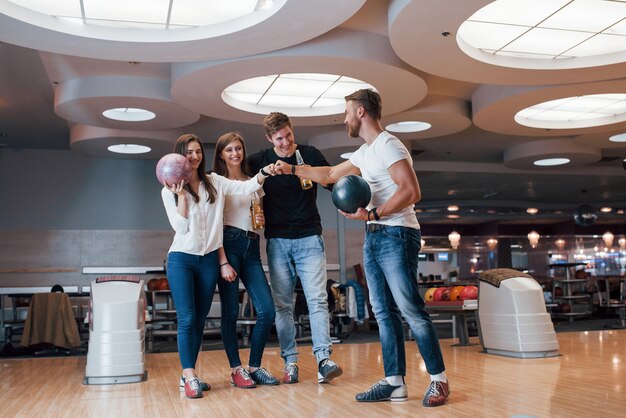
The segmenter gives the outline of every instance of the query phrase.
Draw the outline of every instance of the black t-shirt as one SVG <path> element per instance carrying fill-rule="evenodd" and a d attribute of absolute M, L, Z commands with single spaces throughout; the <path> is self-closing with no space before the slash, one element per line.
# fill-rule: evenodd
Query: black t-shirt
<path fill-rule="evenodd" d="M 322 231 L 320 216 L 316 205 L 317 189 L 317 184 L 313 182 L 313 187 L 307 190 L 303 190 L 298 177 L 291 175 L 278 175 L 266 179 L 263 187 L 265 194 L 263 201 L 263 205 L 265 217 L 265 238 L 283 238 L 294 239 L 317 235 L 321 235 Z M 293 165 L 297 164 L 295 154 L 290 157 L 283 158 L 278 156 L 272 147 L 249 156 L 248 163 L 255 172 L 279 159 Z M 330 166 L 319 150 L 312 146 L 304 145 L 297 145 L 305 164 L 313 166 Z"/>

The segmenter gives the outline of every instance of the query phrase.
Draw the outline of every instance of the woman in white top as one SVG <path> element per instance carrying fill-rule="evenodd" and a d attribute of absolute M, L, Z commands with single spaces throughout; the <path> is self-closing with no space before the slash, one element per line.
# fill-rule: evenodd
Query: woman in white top
<path fill-rule="evenodd" d="M 196 135 L 186 134 L 178 138 L 174 152 L 185 156 L 192 166 L 193 170 L 191 180 L 186 184 L 165 185 L 161 193 L 169 221 L 175 232 L 174 240 L 168 252 L 167 263 L 167 275 L 176 310 L 179 358 L 183 369 L 179 384 L 189 398 L 202 397 L 202 391 L 210 389 L 209 385 L 199 379 L 195 371 L 195 366 L 202 341 L 205 322 L 213 297 L 220 270 L 218 250 L 222 245 L 224 197 L 233 194 L 249 194 L 260 189 L 264 180 L 274 170 L 271 165 L 264 168 L 253 178 L 245 182 L 233 181 L 213 173 L 205 174 L 205 156 L 202 143 Z"/>
<path fill-rule="evenodd" d="M 275 318 L 275 310 L 269 285 L 262 267 L 260 255 L 260 237 L 254 227 L 251 208 L 255 204 L 259 204 L 263 193 L 262 189 L 247 195 L 227 196 L 224 208 L 224 247 L 219 251 L 222 279 L 218 283 L 221 305 L 221 324 L 222 338 L 231 369 L 231 385 L 240 388 L 252 388 L 258 385 L 278 385 L 280 381 L 261 366 L 262 355 Z M 246 155 L 244 141 L 238 132 L 230 132 L 221 136 L 217 141 L 213 167 L 215 172 L 232 180 L 248 180 L 253 174 L 246 163 Z M 256 312 L 256 323 L 251 336 L 248 369 L 243 368 L 239 354 L 236 327 L 239 308 L 239 283 L 240 279 L 244 285 Z M 255 215 L 255 223 L 265 223 L 261 212 Z"/>

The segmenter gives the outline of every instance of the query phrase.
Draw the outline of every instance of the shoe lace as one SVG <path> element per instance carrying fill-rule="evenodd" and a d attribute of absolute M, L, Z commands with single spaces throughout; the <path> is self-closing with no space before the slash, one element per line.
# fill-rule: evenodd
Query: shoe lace
<path fill-rule="evenodd" d="M 429 397 L 431 396 L 435 396 L 435 397 L 440 395 L 438 382 L 436 381 L 432 381 L 427 390 L 425 395 Z"/>
<path fill-rule="evenodd" d="M 251 378 L 249 373 L 246 369 L 242 368 L 240 368 L 237 372 L 241 377 L 247 380 L 250 380 Z"/>
<path fill-rule="evenodd" d="M 195 390 L 199 390 L 200 386 L 199 378 L 195 377 L 187 380 L 186 381 L 186 382 L 192 390 L 197 391 Z"/>

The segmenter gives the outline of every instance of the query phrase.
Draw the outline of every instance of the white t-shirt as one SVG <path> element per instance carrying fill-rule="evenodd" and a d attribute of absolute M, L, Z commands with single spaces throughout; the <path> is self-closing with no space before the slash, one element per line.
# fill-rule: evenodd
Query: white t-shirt
<path fill-rule="evenodd" d="M 262 188 L 255 176 L 246 182 L 231 180 L 211 172 L 209 177 L 217 192 L 215 203 L 208 202 L 208 192 L 201 182 L 198 193 L 200 200 L 196 203 L 191 194 L 186 193 L 188 209 L 188 218 L 181 216 L 177 211 L 174 195 L 169 189 L 163 188 L 161 194 L 170 224 L 175 232 L 174 240 L 168 252 L 182 252 L 195 255 L 205 255 L 220 248 L 223 243 L 223 218 L 225 197 L 236 194 L 243 195 L 248 195 Z"/>
<path fill-rule="evenodd" d="M 262 187 L 261 189 L 248 195 L 231 195 L 226 197 L 224 208 L 224 225 L 236 227 L 245 231 L 254 231 L 250 212 L 251 200 L 259 200 L 265 195 Z"/>
<path fill-rule="evenodd" d="M 391 177 L 388 170 L 393 164 L 403 159 L 407 159 L 412 168 L 413 162 L 409 152 L 400 140 L 387 132 L 383 130 L 371 145 L 363 144 L 350 158 L 350 162 L 361 170 L 362 177 L 369 183 L 372 194 L 372 198 L 367 208 L 368 210 L 381 205 L 388 201 L 395 192 L 398 186 Z M 400 211 L 390 214 L 384 214 L 379 221 L 373 221 L 367 222 L 394 226 L 402 226 L 420 229 L 412 204 Z"/>

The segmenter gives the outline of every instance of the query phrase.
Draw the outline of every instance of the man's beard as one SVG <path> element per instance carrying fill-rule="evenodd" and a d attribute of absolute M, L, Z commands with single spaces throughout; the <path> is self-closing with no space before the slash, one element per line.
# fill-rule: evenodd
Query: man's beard
<path fill-rule="evenodd" d="M 348 124 L 348 133 L 350 137 L 355 138 L 359 138 L 359 133 L 361 125 L 360 122 L 357 122 L 356 126 L 351 124 Z"/>

